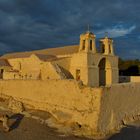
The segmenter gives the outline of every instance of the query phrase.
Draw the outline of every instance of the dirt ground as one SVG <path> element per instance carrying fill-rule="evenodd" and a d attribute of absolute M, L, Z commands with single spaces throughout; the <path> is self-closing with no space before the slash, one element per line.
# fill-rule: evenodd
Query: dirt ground
<path fill-rule="evenodd" d="M 75 136 L 69 135 L 66 136 L 66 133 L 65 135 L 57 131 L 59 130 L 54 128 L 49 127 L 46 123 L 41 123 L 40 119 L 46 120 L 52 117 L 48 112 L 41 111 L 37 110 L 31 110 L 27 109 L 25 114 L 13 113 L 9 110 L 7 104 L 7 100 L 0 98 L 0 114 L 8 114 L 9 118 L 9 121 L 10 131 L 5 133 L 1 121 L 0 124 L 0 140 L 89 140 L 86 138 L 80 138 Z"/>
<path fill-rule="evenodd" d="M 7 109 L 7 106 L 4 100 L 0 100 L 0 114 L 8 114 L 9 116 L 9 120 L 10 132 L 4 132 L 3 130 L 2 123 L 0 123 L 0 140 L 90 140 L 90 139 L 82 137 L 79 137 L 58 132 L 58 129 L 52 128 L 47 125 L 48 124 L 41 123 L 39 119 L 37 118 L 48 119 L 52 117 L 48 112 L 45 112 L 37 110 L 27 110 L 27 114 L 28 113 L 32 116 L 34 116 L 34 118 L 27 115 L 13 113 L 6 110 L 4 109 Z M 107 137 L 101 140 L 139 140 L 140 138 L 140 121 L 137 121 L 130 124 L 129 124 L 120 130 L 121 131 L 117 133 Z"/>
<path fill-rule="evenodd" d="M 74 136 L 65 136 L 64 134 L 60 133 L 58 133 L 56 129 L 48 127 L 47 125 L 42 124 L 38 121 L 34 119 L 25 117 L 23 115 L 19 114 L 10 114 L 10 119 L 9 123 L 11 127 L 11 128 L 10 132 L 4 132 L 2 126 L 1 122 L 0 125 L 0 140 L 90 140 L 87 138 L 82 138 Z M 139 140 L 140 138 L 140 120 L 129 125 L 124 128 L 122 128 L 122 130 L 116 134 L 113 135 L 103 140 Z M 42 115 L 44 114 L 38 113 Z"/>
<path fill-rule="evenodd" d="M 91 139 L 73 136 L 65 136 L 64 134 L 60 133 L 58 133 L 56 129 L 48 127 L 47 125 L 42 124 L 38 121 L 34 119 L 30 118 L 27 118 L 20 114 L 12 114 L 10 118 L 9 124 L 11 125 L 11 129 L 10 132 L 4 132 L 2 126 L 2 124 L 0 124 L 0 140 L 89 140 Z M 140 120 L 129 125 L 124 128 L 118 133 L 111 136 L 103 140 L 139 140 L 140 138 Z"/>
<path fill-rule="evenodd" d="M 67 137 L 60 133 L 56 132 L 56 130 L 48 127 L 47 126 L 42 124 L 36 120 L 29 118 L 23 117 L 23 116 L 19 114 L 14 114 L 16 115 L 12 115 L 12 117 L 10 119 L 11 128 L 10 132 L 4 132 L 2 128 L 2 124 L 0 124 L 0 140 L 88 140 L 84 138 L 80 138 L 73 136 L 67 136 Z"/>
<path fill-rule="evenodd" d="M 121 131 L 113 135 L 106 139 L 104 140 L 140 140 L 140 121 L 136 121 L 134 122 L 129 124 L 125 127 L 120 130 Z"/>

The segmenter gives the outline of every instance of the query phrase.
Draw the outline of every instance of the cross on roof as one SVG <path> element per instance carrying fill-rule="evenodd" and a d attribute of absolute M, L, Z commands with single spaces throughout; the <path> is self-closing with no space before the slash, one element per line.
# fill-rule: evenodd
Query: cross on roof
<path fill-rule="evenodd" d="M 108 32 L 106 30 L 105 35 L 105 37 L 108 37 Z"/>
<path fill-rule="evenodd" d="M 89 33 L 90 29 L 89 23 L 87 27 L 88 27 L 88 31 Z"/>

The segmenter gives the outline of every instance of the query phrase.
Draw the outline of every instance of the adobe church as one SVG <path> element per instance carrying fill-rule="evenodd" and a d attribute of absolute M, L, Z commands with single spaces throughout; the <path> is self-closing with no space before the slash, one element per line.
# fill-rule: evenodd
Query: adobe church
<path fill-rule="evenodd" d="M 39 80 L 56 79 L 73 79 L 84 82 L 83 84 L 91 87 L 95 87 L 109 85 L 116 83 L 118 83 L 118 57 L 114 54 L 113 45 L 113 39 L 106 37 L 100 40 L 100 51 L 97 51 L 96 46 L 95 39 L 96 39 L 95 35 L 91 32 L 87 31 L 86 33 L 80 35 L 80 41 L 79 45 L 62 47 L 40 50 L 28 52 L 24 52 L 16 53 L 6 54 L 0 57 L 0 79 L 18 79 L 27 80 L 31 79 L 34 80 L 41 79 Z"/>

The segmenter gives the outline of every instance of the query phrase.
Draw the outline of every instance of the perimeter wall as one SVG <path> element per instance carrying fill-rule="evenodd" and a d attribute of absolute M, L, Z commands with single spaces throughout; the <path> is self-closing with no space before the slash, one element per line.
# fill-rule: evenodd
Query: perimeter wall
<path fill-rule="evenodd" d="M 74 80 L 15 80 L 0 80 L 0 95 L 6 95 L 11 96 L 35 109 L 45 110 L 49 112 L 57 119 L 61 122 L 66 123 L 70 123 L 75 122 L 79 124 L 83 128 L 87 129 L 90 134 L 104 133 L 104 134 L 109 132 L 115 129 L 119 129 L 123 123 L 127 123 L 127 121 L 133 121 L 133 119 L 140 115 L 140 83 L 131 83 L 115 84 L 110 87 L 91 88 L 82 85 L 81 83 Z"/>
<path fill-rule="evenodd" d="M 0 94 L 5 95 L 11 96 L 35 109 L 38 109 L 50 112 L 57 120 L 63 123 L 68 123 L 70 124 L 74 122 L 78 124 L 86 129 L 91 133 L 95 133 L 97 129 L 98 119 L 100 107 L 100 102 L 102 90 L 101 88 L 95 88 L 93 89 L 89 87 L 83 87 L 80 81 L 78 82 L 74 80 L 1 80 L 0 83 Z"/>
<path fill-rule="evenodd" d="M 98 126 L 98 130 L 102 132 L 107 133 L 115 129 L 120 129 L 122 125 L 127 124 L 130 120 L 130 122 L 135 120 L 140 119 L 140 83 L 125 83 L 121 84 L 117 84 L 113 85 L 110 87 L 105 87 L 103 90 L 103 92 L 101 102 L 99 119 Z"/>

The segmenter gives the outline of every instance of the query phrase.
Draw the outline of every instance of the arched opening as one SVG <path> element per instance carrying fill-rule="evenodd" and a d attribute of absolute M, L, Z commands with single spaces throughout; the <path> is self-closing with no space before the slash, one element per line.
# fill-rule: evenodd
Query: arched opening
<path fill-rule="evenodd" d="M 103 58 L 99 63 L 98 68 L 99 66 L 99 86 L 104 86 L 106 83 L 106 77 L 105 64 L 105 58 Z"/>
<path fill-rule="evenodd" d="M 85 50 L 85 40 L 83 40 L 82 45 L 82 49 Z"/>
<path fill-rule="evenodd" d="M 3 78 L 4 69 L 0 69 L 0 79 L 4 79 Z"/>
<path fill-rule="evenodd" d="M 112 82 L 112 71 L 110 63 L 106 58 L 102 58 L 99 63 L 98 65 L 99 69 L 99 86 L 101 86 L 110 85 Z"/>
<path fill-rule="evenodd" d="M 90 50 L 92 50 L 92 40 L 90 40 Z"/>
<path fill-rule="evenodd" d="M 103 43 L 101 46 L 101 53 L 105 53 L 105 45 Z"/>

